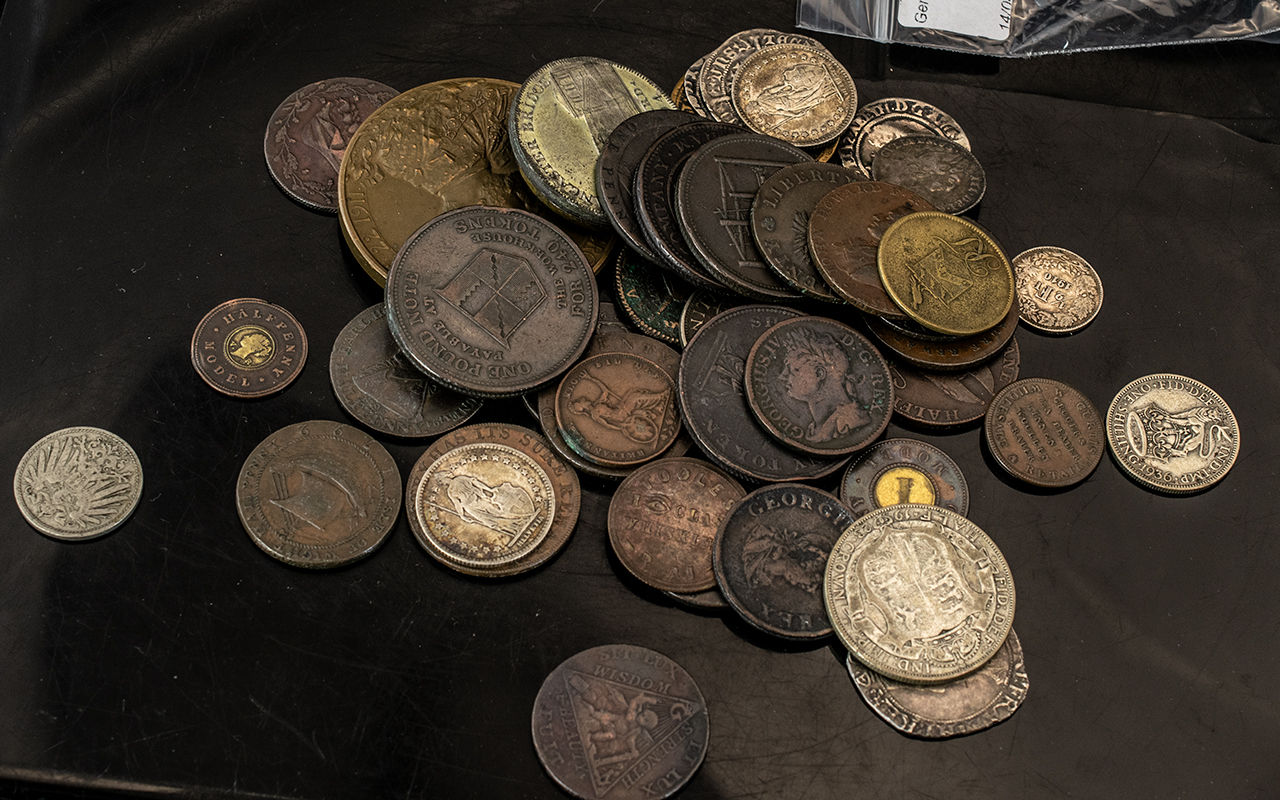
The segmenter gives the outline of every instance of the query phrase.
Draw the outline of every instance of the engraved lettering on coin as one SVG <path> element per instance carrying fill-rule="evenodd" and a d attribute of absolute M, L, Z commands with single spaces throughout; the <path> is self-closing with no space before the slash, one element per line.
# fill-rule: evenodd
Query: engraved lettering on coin
<path fill-rule="evenodd" d="M 873 159 L 883 146 L 894 139 L 911 135 L 936 135 L 952 140 L 966 149 L 970 148 L 969 140 L 957 122 L 949 115 L 928 103 L 906 98 L 884 98 L 864 104 L 856 113 L 848 128 L 841 136 L 838 149 L 840 161 L 844 166 L 859 171 L 864 177 L 870 177 Z"/>
<path fill-rule="evenodd" d="M 143 480 L 142 467 L 137 455 L 128 443 L 113 433 L 95 427 L 72 427 L 47 434 L 30 447 L 19 462 L 14 479 L 14 494 L 20 513 L 35 529 L 50 537 L 66 540 L 82 540 L 104 535 L 118 528 L 131 514 L 140 500 Z"/>
<path fill-rule="evenodd" d="M 681 427 L 675 405 L 675 386 L 670 376 L 653 362 L 630 353 L 608 353 L 591 356 L 573 367 L 562 380 L 556 398 L 556 414 L 561 432 L 567 444 L 586 458 L 606 466 L 617 467 L 633 466 L 656 457 L 672 444 Z"/>
<path fill-rule="evenodd" d="M 1062 382 L 1043 378 L 1024 378 L 1005 387 L 993 399 L 985 415 L 984 433 L 990 452 L 1000 466 L 1013 476 L 1037 486 L 1052 488 L 1069 486 L 1084 480 L 1099 463 L 1104 448 L 1102 419 L 1096 408 L 1082 392 Z"/>
<path fill-rule="evenodd" d="M 840 498 L 858 518 L 878 508 L 905 503 L 943 506 L 963 515 L 967 514 L 969 502 L 968 487 L 960 468 L 945 452 L 925 442 L 903 438 L 895 438 L 877 442 L 851 464 L 842 476 L 839 493 Z"/>
<path fill-rule="evenodd" d="M 1054 247 L 1038 247 L 1023 252 L 1013 259 L 1021 318 L 1030 327 L 1050 333 L 1070 333 L 1081 329 L 1089 324 L 1099 312 L 1103 298 L 1103 287 L 1095 270 L 1083 258 L 1065 249 Z"/>
<path fill-rule="evenodd" d="M 221 393 L 238 398 L 255 398 L 270 395 L 288 386 L 300 373 L 307 356 L 306 336 L 297 320 L 286 309 L 255 299 L 243 298 L 224 302 L 207 313 L 198 325 L 192 337 L 191 350 L 192 363 L 198 375 L 210 386 Z"/>

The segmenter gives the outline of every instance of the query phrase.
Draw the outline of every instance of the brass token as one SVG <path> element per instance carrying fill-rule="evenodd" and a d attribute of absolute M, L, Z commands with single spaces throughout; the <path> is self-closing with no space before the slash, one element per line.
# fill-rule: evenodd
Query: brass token
<path fill-rule="evenodd" d="M 1015 606 L 1015 588 L 1009 567 L 996 544 L 976 525 L 950 509 L 930 505 L 902 504 L 874 510 L 849 526 L 832 549 L 825 576 L 825 605 L 838 638 L 858 661 L 886 677 L 913 684 L 937 684 L 959 678 L 978 669 L 997 652 L 1011 629 Z"/>
<path fill-rule="evenodd" d="M 840 499 L 859 517 L 879 508 L 906 503 L 944 506 L 963 516 L 968 513 L 969 493 L 966 481 L 958 465 L 942 450 L 925 442 L 904 438 L 895 438 L 877 442 L 851 464 L 842 476 L 839 492 Z"/>
<path fill-rule="evenodd" d="M 1047 488 L 1058 488 L 1073 485 L 1085 479 L 1099 463 L 1104 449 L 1102 416 L 1085 395 L 1073 387 L 1059 381 L 1043 378 L 1023 378 L 1005 387 L 993 399 L 985 415 L 984 426 L 985 439 L 993 457 L 1006 472 L 1030 484 Z"/>
<path fill-rule="evenodd" d="M 393 528 L 400 510 L 402 491 L 396 462 L 378 442 L 354 427 L 330 421 L 312 421 L 292 424 L 271 434 L 252 451 L 242 467 L 236 485 L 236 505 L 242 523 L 253 542 L 271 557 L 296 567 L 325 568 L 341 566 L 366 557 L 381 545 Z"/>
<path fill-rule="evenodd" d="M 557 455 L 543 437 L 524 427 L 501 423 L 482 423 L 459 428 L 440 437 L 419 458 L 412 469 L 406 484 L 407 515 L 410 526 L 420 545 L 437 561 L 460 573 L 487 578 L 506 577 L 531 570 L 547 562 L 565 546 L 576 525 L 581 507 L 582 494 L 577 472 Z M 412 504 L 418 488 L 428 468 L 448 452 L 459 447 L 477 443 L 503 444 L 515 448 L 535 461 L 546 473 L 551 482 L 555 503 L 555 512 L 546 537 L 530 552 L 510 562 L 482 567 L 466 565 L 453 560 L 426 534 L 420 513 L 423 509 Z"/>
<path fill-rule="evenodd" d="M 140 500 L 143 483 L 142 465 L 135 451 L 116 434 L 94 427 L 72 427 L 53 432 L 43 437 L 30 447 L 19 462 L 14 478 L 14 494 L 20 513 L 37 531 L 56 539 L 76 541 L 98 537 L 115 530 L 127 520 Z"/>
<path fill-rule="evenodd" d="M 1036 247 L 1015 256 L 1012 262 L 1016 278 L 1016 288 L 1021 318 L 1029 327 L 1049 333 L 1071 333 L 1086 327 L 1098 315 L 1103 299 L 1103 288 L 1100 278 L 1089 263 L 1071 251 L 1056 247 Z"/>
<path fill-rule="evenodd" d="M 246 399 L 263 397 L 284 389 L 301 373 L 308 352 L 306 335 L 295 317 L 285 309 L 258 299 L 243 298 L 225 302 L 208 312 L 198 325 L 192 338 L 191 357 L 196 372 L 209 386 L 226 395 Z"/>
<path fill-rule="evenodd" d="M 602 353 L 587 358 L 575 365 L 562 379 L 556 397 L 556 418 L 559 429 L 566 443 L 587 460 L 612 468 L 634 466 L 656 458 L 675 441 L 681 426 L 675 402 L 675 384 L 670 375 L 654 362 L 629 353 Z"/>
<path fill-rule="evenodd" d="M 1106 420 L 1107 440 L 1117 463 L 1125 473 L 1141 484 L 1159 491 L 1182 494 L 1204 490 L 1222 480 L 1235 462 L 1240 450 L 1240 431 L 1233 411 L 1217 393 L 1197 380 L 1174 374 L 1154 374 L 1134 380 L 1120 390 L 1110 404 Z"/>
<path fill-rule="evenodd" d="M 520 88 L 509 114 L 509 135 L 521 174 L 535 193 L 556 212 L 580 224 L 600 231 L 610 227 L 596 191 L 595 164 L 610 132 L 622 121 L 641 112 L 657 109 L 676 109 L 670 99 L 648 78 L 620 64 L 594 57 L 576 57 L 553 61 L 534 72 Z"/>
<path fill-rule="evenodd" d="M 428 550 L 460 565 L 477 569 L 486 569 L 510 564 L 533 552 L 548 534 L 555 515 L 555 493 L 547 472 L 529 455 L 511 446 L 479 441 L 451 449 L 427 467 L 418 483 L 413 486 L 412 507 L 422 531 L 420 535 L 430 542 Z"/>
<path fill-rule="evenodd" d="M 744 60 L 732 87 L 732 99 L 736 111 L 751 130 L 800 146 L 817 146 L 834 140 L 847 128 L 855 113 L 857 96 L 853 80 L 843 66 L 825 48 L 794 44 L 778 44 L 760 49 Z"/>
<path fill-rule="evenodd" d="M 921 212 L 901 218 L 887 229 L 881 241 L 878 258 L 879 273 L 887 294 L 909 317 L 929 329 L 955 336 L 973 335 L 994 327 L 1008 314 L 1014 299 L 1014 281 L 1012 268 L 1004 252 L 991 236 L 969 220 L 940 212 Z"/>

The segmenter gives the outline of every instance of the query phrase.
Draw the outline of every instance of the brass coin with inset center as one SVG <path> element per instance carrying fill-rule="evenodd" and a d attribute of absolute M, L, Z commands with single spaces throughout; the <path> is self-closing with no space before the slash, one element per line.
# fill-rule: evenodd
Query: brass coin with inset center
<path fill-rule="evenodd" d="M 255 398 L 267 396 L 285 388 L 301 373 L 308 352 L 306 335 L 296 318 L 285 309 L 258 299 L 244 298 L 224 302 L 207 313 L 198 325 L 192 339 L 191 354 L 193 366 L 202 380 L 219 392 L 237 398 Z"/>
<path fill-rule="evenodd" d="M 969 495 L 967 483 L 958 465 L 944 452 L 931 444 L 913 439 L 895 438 L 877 442 L 850 464 L 840 482 L 839 497 L 857 517 L 879 508 L 906 503 L 944 506 L 964 516 L 968 513 Z"/>

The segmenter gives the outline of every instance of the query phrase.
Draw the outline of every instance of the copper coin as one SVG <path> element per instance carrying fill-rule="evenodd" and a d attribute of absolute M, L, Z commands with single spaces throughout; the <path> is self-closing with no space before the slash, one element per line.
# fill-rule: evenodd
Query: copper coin
<path fill-rule="evenodd" d="M 529 571 L 547 562 L 563 548 L 576 526 L 581 506 L 581 488 L 576 471 L 556 455 L 544 438 L 524 427 L 501 423 L 481 423 L 460 428 L 440 437 L 426 450 L 414 465 L 407 480 L 405 494 L 409 524 L 420 545 L 434 558 L 455 571 L 478 577 L 505 577 Z M 440 457 L 449 451 L 462 446 L 484 442 L 506 445 L 520 451 L 532 459 L 544 470 L 551 481 L 555 502 L 555 512 L 545 539 L 527 554 L 507 563 L 484 567 L 465 565 L 452 559 L 425 533 L 420 515 L 423 509 L 413 504 L 419 486 L 428 468 Z"/>
<path fill-rule="evenodd" d="M 962 372 L 939 372 L 918 369 L 895 359 L 889 360 L 894 389 L 894 411 L 905 419 L 930 427 L 947 427 L 969 423 L 982 418 L 995 394 L 1018 378 L 1020 354 L 1015 336 L 1000 354 L 991 360 Z"/>
<path fill-rule="evenodd" d="M 339 567 L 368 556 L 386 540 L 399 514 L 402 494 L 399 471 L 394 460 L 378 442 L 354 427 L 330 421 L 310 421 L 290 425 L 270 435 L 251 452 L 242 467 L 236 485 L 236 504 L 241 521 L 253 542 L 267 554 L 292 566 L 311 568 Z"/>
<path fill-rule="evenodd" d="M 664 592 L 664 594 L 681 604 L 692 608 L 709 611 L 721 611 L 730 607 L 727 601 L 717 587 L 700 592 L 688 593 Z"/>
<path fill-rule="evenodd" d="M 722 524 L 715 540 L 715 572 L 718 585 L 733 609 L 748 623 L 767 633 L 790 639 L 813 639 L 831 634 L 822 594 L 826 563 L 834 545 L 846 528 L 854 522 L 854 515 L 832 495 L 802 484 L 768 485 L 755 491 L 736 504 Z"/>
<path fill-rule="evenodd" d="M 1005 387 L 993 399 L 985 416 L 984 431 L 987 444 L 997 463 L 1011 475 L 1036 486 L 1055 488 L 1073 485 L 1085 479 L 1099 463 L 1105 447 L 1105 431 L 1100 413 L 1084 394 L 1063 382 L 1045 378 L 1024 378 Z"/>
<path fill-rule="evenodd" d="M 876 155 L 872 163 L 871 175 L 874 180 L 901 186 L 921 196 L 941 213 L 960 214 L 973 208 L 983 197 L 986 187 L 985 173 L 977 160 L 968 149 L 947 138 L 935 136 L 905 136 L 893 140 L 883 146 Z"/>
<path fill-rule="evenodd" d="M 693 290 L 688 283 L 671 272 L 661 269 L 652 263 L 641 258 L 627 248 L 623 248 L 615 262 L 615 286 L 617 299 L 628 319 L 645 334 L 670 344 L 679 345 L 680 318 L 685 302 Z"/>
<path fill-rule="evenodd" d="M 677 380 L 681 357 L 680 353 L 670 346 L 649 336 L 628 331 L 606 331 L 594 335 L 583 358 L 605 353 L 628 353 L 645 359 L 658 365 L 673 381 Z"/>
<path fill-rule="evenodd" d="M 708 590 L 717 585 L 712 563 L 712 552 L 718 530 L 732 507 L 747 494 L 737 481 L 706 462 L 691 458 L 662 458 L 642 466 L 621 482 L 610 501 L 607 527 L 612 548 L 625 568 L 643 582 L 664 591 L 690 593 Z"/>
<path fill-rule="evenodd" d="M 219 392 L 236 398 L 259 398 L 280 391 L 296 379 L 304 366 L 308 350 L 305 333 L 296 318 L 285 309 L 258 299 L 244 298 L 225 302 L 208 312 L 198 325 L 192 338 L 191 355 L 193 366 L 202 380 Z"/>
<path fill-rule="evenodd" d="M 667 798 L 687 784 L 702 763 L 709 744 L 707 703 L 695 682 L 684 669 L 661 653 L 634 645 L 618 644 L 591 648 L 569 658 L 548 675 L 537 694 L 532 713 L 532 740 L 541 763 L 555 782 L 575 797 L 591 800 L 644 800 Z"/>
<path fill-rule="evenodd" d="M 414 365 L 441 383 L 468 394 L 485 397 L 513 396 L 547 383 L 568 369 L 583 351 L 598 319 L 598 297 L 595 279 L 581 251 L 559 229 L 538 216 L 522 210 L 473 206 L 446 213 L 428 222 L 407 240 L 388 273 L 386 300 L 389 327 L 398 345 Z"/>
<path fill-rule="evenodd" d="M 827 302 L 843 304 L 844 300 L 827 284 L 818 271 L 809 253 L 808 242 L 809 219 L 818 202 L 836 187 L 859 180 L 856 173 L 838 165 L 802 162 L 782 168 L 767 178 L 761 186 L 751 207 L 751 230 L 754 240 L 767 264 L 790 286 L 806 296 Z"/>
<path fill-rule="evenodd" d="M 290 198 L 311 209 L 333 213 L 338 213 L 338 170 L 349 143 L 363 120 L 399 92 L 379 82 L 360 78 L 345 77 L 314 82 L 290 94 L 273 113 L 268 123 L 264 141 L 265 158 L 272 178 Z"/>
<path fill-rule="evenodd" d="M 967 483 L 958 465 L 942 450 L 925 442 L 903 438 L 878 441 L 850 464 L 840 482 L 839 497 L 858 518 L 879 508 L 906 503 L 936 505 L 948 508 L 963 516 L 968 514 L 969 498 Z"/>
<path fill-rule="evenodd" d="M 535 396 L 535 401 L 540 429 L 556 453 L 580 472 L 587 475 L 608 480 L 621 480 L 633 471 L 635 467 L 621 468 L 613 468 L 600 465 L 586 459 L 572 449 L 565 441 L 560 433 L 555 414 L 557 386 L 551 386 L 538 391 Z"/>
<path fill-rule="evenodd" d="M 887 361 L 865 337 L 844 323 L 821 317 L 806 316 L 780 322 L 760 336 L 746 358 L 744 382 L 751 411 L 766 430 L 785 445 L 817 456 L 830 457 L 849 455 L 868 446 L 886 429 L 893 407 L 893 389 Z"/>
<path fill-rule="evenodd" d="M 656 458 L 674 442 L 680 430 L 680 421 L 675 405 L 675 385 L 668 373 L 653 362 L 630 353 L 603 353 L 585 359 L 570 369 L 561 381 L 556 398 L 556 419 L 562 436 L 567 444 L 586 459 L 608 467 L 634 466 Z"/>
<path fill-rule="evenodd" d="M 408 362 L 394 342 L 386 322 L 385 305 L 380 303 L 362 312 L 344 327 L 335 341 L 329 364 L 331 382 L 342 407 L 360 422 L 381 433 L 412 438 L 438 435 L 465 423 L 484 405 L 482 400 L 450 390 L 433 382 Z"/>
<path fill-rule="evenodd" d="M 744 388 L 746 359 L 759 336 L 781 321 L 801 316 L 799 312 L 779 306 L 751 305 L 731 309 L 720 314 L 703 326 L 689 343 L 682 357 L 678 382 L 680 411 L 686 427 L 705 454 L 720 466 L 742 480 L 765 483 L 813 479 L 835 472 L 847 459 L 816 457 L 782 445 L 759 424 L 749 407 Z"/>
<path fill-rule="evenodd" d="M 731 308 L 744 303 L 743 299 L 727 294 L 696 289 L 689 297 L 681 311 L 680 322 L 680 345 L 685 346 L 705 323 L 718 314 Z"/>
<path fill-rule="evenodd" d="M 820 275 L 839 295 L 861 310 L 870 314 L 894 318 L 903 317 L 904 313 L 885 291 L 878 269 L 877 254 L 882 235 L 895 221 L 911 213 L 934 210 L 927 201 L 904 188 L 876 181 L 859 181 L 835 188 L 819 201 L 809 219 L 808 240 L 809 252 Z"/>
<path fill-rule="evenodd" d="M 873 317 L 865 318 L 868 328 L 878 341 L 891 353 L 907 363 L 923 369 L 950 371 L 968 369 L 993 357 L 1003 349 L 1012 338 L 1020 318 L 1017 298 L 1004 319 L 997 327 L 972 336 L 936 338 L 932 340 L 907 334 L 900 326 L 915 323 L 909 320 L 888 321 Z"/>

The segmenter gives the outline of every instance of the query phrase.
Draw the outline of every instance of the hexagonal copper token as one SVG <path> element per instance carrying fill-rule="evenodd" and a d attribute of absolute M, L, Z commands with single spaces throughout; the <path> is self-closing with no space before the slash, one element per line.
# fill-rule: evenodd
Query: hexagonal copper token
<path fill-rule="evenodd" d="M 237 398 L 255 398 L 267 396 L 283 389 L 297 377 L 305 363 L 308 350 L 305 333 L 296 318 L 285 309 L 258 299 L 243 298 L 224 302 L 207 313 L 198 325 L 192 339 L 191 354 L 193 366 L 202 380 L 219 392 Z"/>

